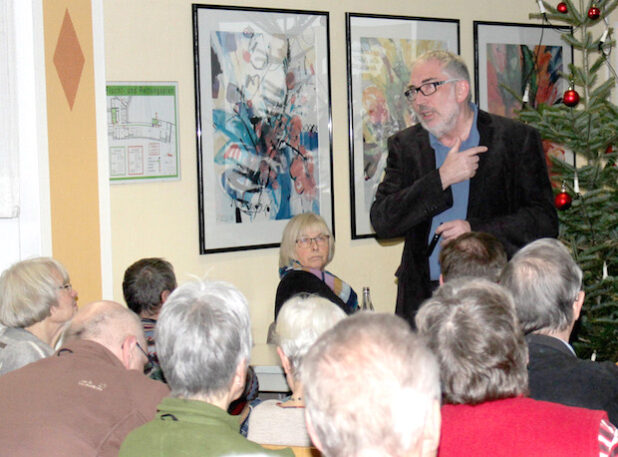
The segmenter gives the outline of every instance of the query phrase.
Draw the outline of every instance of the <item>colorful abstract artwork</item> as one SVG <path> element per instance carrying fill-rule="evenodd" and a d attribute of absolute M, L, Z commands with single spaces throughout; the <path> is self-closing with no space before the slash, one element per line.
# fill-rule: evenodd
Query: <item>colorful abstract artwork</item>
<path fill-rule="evenodd" d="M 362 119 L 364 200 L 366 208 L 371 206 L 385 167 L 387 154 L 387 139 L 395 133 L 415 123 L 414 117 L 403 94 L 409 84 L 411 63 L 422 53 L 432 49 L 445 49 L 446 43 L 442 41 L 381 38 L 373 37 L 361 37 L 360 42 L 361 47 L 360 66 L 362 85 Z"/>
<path fill-rule="evenodd" d="M 372 236 L 374 232 L 369 220 L 369 212 L 384 171 L 388 154 L 387 140 L 393 134 L 414 124 L 415 119 L 404 93 L 409 84 L 411 66 L 415 59 L 425 52 L 434 49 L 445 49 L 458 53 L 458 21 L 386 16 L 373 16 L 348 13 L 348 75 L 350 83 L 351 186 L 353 217 L 352 226 L 353 238 Z"/>
<path fill-rule="evenodd" d="M 297 214 L 309 211 L 319 213 L 320 209 L 317 188 L 319 184 L 318 130 L 315 109 L 316 104 L 314 39 L 310 36 L 301 37 L 271 36 L 247 30 L 243 32 L 211 32 L 213 115 L 215 152 L 213 165 L 220 180 L 220 190 L 217 194 L 217 219 L 222 222 L 237 223 L 250 222 L 256 219 L 288 219 Z"/>
<path fill-rule="evenodd" d="M 219 9 L 209 11 L 198 25 L 200 36 L 200 56 L 201 146 L 204 231 L 207 245 L 216 246 L 223 244 L 258 247 L 267 247 L 279 242 L 283 226 L 293 216 L 306 212 L 321 214 L 329 222 L 332 218 L 332 200 L 331 189 L 330 112 L 326 50 L 327 22 L 324 15 L 297 14 L 250 9 Z"/>
<path fill-rule="evenodd" d="M 521 109 L 521 103 L 513 94 L 522 98 L 527 85 L 529 100 L 535 106 L 541 103 L 551 105 L 557 102 L 561 97 L 560 73 L 564 72 L 563 63 L 562 46 L 536 46 L 496 43 L 487 43 L 487 80 L 488 102 L 489 112 L 512 118 L 517 117 L 517 110 Z"/>
<path fill-rule="evenodd" d="M 569 83 L 563 76 L 568 73 L 573 57 L 572 48 L 562 38 L 563 34 L 569 34 L 570 28 L 509 23 L 474 21 L 475 52 L 475 81 L 476 101 L 480 108 L 492 113 L 512 118 L 518 117 L 527 87 L 527 103 L 537 106 L 541 103 L 551 105 L 559 102 Z"/>

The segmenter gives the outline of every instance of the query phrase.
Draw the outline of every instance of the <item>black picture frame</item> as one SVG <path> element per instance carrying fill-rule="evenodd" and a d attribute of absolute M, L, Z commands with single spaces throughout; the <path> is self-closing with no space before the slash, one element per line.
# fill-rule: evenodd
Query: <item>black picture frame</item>
<path fill-rule="evenodd" d="M 293 215 L 311 211 L 321 215 L 334 233 L 334 201 L 333 196 L 329 32 L 329 12 L 192 4 L 193 28 L 200 254 L 277 247 L 286 224 Z"/>

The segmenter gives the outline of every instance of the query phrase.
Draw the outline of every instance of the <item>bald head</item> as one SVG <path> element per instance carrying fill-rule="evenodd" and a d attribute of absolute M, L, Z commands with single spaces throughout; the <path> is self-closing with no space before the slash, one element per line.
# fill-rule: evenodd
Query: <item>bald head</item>
<path fill-rule="evenodd" d="M 119 303 L 111 301 L 96 301 L 82 307 L 73 318 L 65 339 L 67 341 L 78 339 L 93 341 L 102 345 L 119 358 L 128 369 L 142 369 L 146 358 L 139 352 L 133 353 L 135 349 L 139 351 L 135 344 L 138 343 L 145 347 L 145 339 L 139 317 L 133 312 Z"/>

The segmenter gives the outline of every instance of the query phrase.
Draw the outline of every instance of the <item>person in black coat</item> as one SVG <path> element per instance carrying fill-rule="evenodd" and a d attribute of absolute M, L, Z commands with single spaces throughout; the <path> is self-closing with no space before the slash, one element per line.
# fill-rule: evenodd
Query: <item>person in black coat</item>
<path fill-rule="evenodd" d="M 578 359 L 568 341 L 584 302 L 585 294 L 582 289 L 582 272 L 564 245 L 555 239 L 542 239 L 531 243 L 520 250 L 506 266 L 499 280 L 513 294 L 520 323 L 525 333 L 529 348 L 529 363 L 528 367 L 530 396 L 535 399 L 606 411 L 612 424 L 618 423 L 618 368 L 613 362 L 596 362 Z"/>
<path fill-rule="evenodd" d="M 535 129 L 520 122 L 484 112 L 470 102 L 470 79 L 466 65 L 460 57 L 445 51 L 430 51 L 419 58 L 412 68 L 410 84 L 406 94 L 420 124 L 402 130 L 389 138 L 387 163 L 383 180 L 379 186 L 370 212 L 371 222 L 379 238 L 405 237 L 401 263 L 396 273 L 398 280 L 396 312 L 414 326 L 414 316 L 419 306 L 438 285 L 440 271 L 437 261 L 441 245 L 470 230 L 491 233 L 503 244 L 509 257 L 525 244 L 538 238 L 558 236 L 558 221 L 539 133 Z M 429 252 L 430 241 L 436 234 L 441 237 L 433 252 Z"/>

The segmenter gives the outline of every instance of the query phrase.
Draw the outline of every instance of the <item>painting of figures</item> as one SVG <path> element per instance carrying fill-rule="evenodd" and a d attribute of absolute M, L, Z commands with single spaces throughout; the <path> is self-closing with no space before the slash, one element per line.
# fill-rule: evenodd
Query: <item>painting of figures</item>
<path fill-rule="evenodd" d="M 458 52 L 458 21 L 449 20 L 368 15 L 348 13 L 347 20 L 350 138 L 351 192 L 352 208 L 352 237 L 357 238 L 374 236 L 369 219 L 369 211 L 386 165 L 388 138 L 396 132 L 412 125 L 416 122 L 404 93 L 409 85 L 411 66 L 415 59 L 423 53 L 433 49 L 442 49 Z"/>

